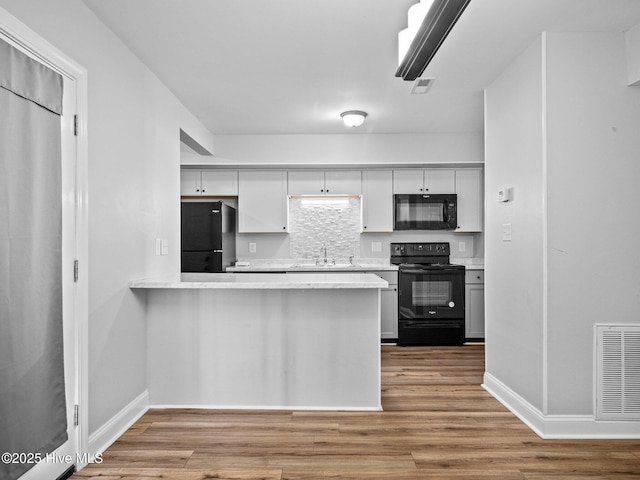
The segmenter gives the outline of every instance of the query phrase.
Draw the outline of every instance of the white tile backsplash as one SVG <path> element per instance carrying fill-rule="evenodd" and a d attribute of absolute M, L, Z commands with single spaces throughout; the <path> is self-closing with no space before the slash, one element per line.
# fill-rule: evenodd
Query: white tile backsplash
<path fill-rule="evenodd" d="M 323 257 L 323 246 L 327 247 L 327 259 L 332 260 L 346 260 L 351 256 L 360 257 L 360 237 L 362 229 L 361 197 L 339 197 L 328 196 L 324 197 L 293 197 L 289 199 L 289 236 L 290 258 L 314 259 Z"/>

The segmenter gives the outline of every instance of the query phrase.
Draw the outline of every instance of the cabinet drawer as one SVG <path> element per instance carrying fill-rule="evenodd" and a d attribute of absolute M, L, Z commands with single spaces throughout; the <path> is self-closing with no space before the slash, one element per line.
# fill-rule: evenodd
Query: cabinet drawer
<path fill-rule="evenodd" d="M 465 284 L 484 284 L 484 270 L 466 270 L 465 275 Z"/>
<path fill-rule="evenodd" d="M 371 272 L 367 272 L 369 273 L 373 273 L 386 281 L 391 285 L 397 285 L 398 281 L 398 272 L 396 271 L 375 271 Z"/>

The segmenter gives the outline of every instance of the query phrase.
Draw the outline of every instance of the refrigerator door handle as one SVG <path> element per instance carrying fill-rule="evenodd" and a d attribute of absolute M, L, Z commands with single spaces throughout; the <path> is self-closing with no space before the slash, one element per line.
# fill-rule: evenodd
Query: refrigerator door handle
<path fill-rule="evenodd" d="M 223 250 L 213 250 L 213 253 L 223 253 Z"/>
<path fill-rule="evenodd" d="M 212 210 L 212 213 L 216 214 L 221 212 L 219 211 L 221 210 Z"/>

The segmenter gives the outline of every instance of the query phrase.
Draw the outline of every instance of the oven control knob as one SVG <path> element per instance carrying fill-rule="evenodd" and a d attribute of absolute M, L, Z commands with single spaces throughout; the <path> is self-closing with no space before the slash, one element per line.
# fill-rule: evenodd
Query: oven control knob
<path fill-rule="evenodd" d="M 455 303 L 452 301 L 450 301 L 448 305 L 451 309 L 452 308 L 455 306 Z"/>

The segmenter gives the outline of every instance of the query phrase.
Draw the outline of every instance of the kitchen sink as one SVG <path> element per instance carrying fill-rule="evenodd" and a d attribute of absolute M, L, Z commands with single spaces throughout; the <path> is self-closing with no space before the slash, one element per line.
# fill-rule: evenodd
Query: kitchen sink
<path fill-rule="evenodd" d="M 329 270 L 334 269 L 342 269 L 363 268 L 356 264 L 320 264 L 318 265 L 314 264 L 296 264 L 291 266 L 290 268 L 295 269 L 325 269 Z"/>

